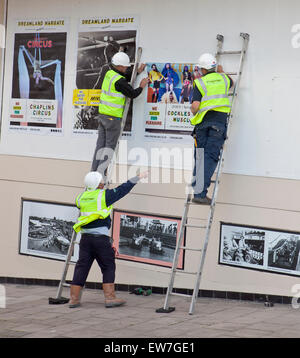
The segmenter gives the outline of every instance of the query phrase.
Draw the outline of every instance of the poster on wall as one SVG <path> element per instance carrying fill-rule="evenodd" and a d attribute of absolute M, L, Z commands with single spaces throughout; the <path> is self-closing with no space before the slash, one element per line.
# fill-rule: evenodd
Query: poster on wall
<path fill-rule="evenodd" d="M 21 254 L 59 260 L 65 260 L 68 252 L 73 231 L 73 226 L 77 220 L 78 216 L 78 209 L 73 205 L 37 201 L 22 199 L 22 210 L 20 236 L 19 253 Z M 79 249 L 76 244 L 70 261 L 75 262 L 78 260 Z M 80 233 L 75 240 L 80 241 Z"/>
<path fill-rule="evenodd" d="M 114 210 L 113 217 L 113 238 L 114 244 L 120 254 L 116 258 L 161 266 L 172 267 L 173 258 L 175 252 L 176 244 L 179 234 L 181 222 L 180 218 L 176 218 L 157 216 Z M 181 250 L 179 257 L 178 269 L 183 269 L 184 265 L 184 252 Z"/>
<path fill-rule="evenodd" d="M 193 91 L 193 81 L 201 76 L 198 66 L 192 64 L 182 63 L 147 63 L 147 69 L 150 82 L 148 87 L 145 108 L 145 128 L 144 135 L 145 139 L 153 141 L 157 140 L 178 141 L 183 141 L 187 142 L 191 141 L 191 134 L 193 127 L 190 123 L 190 118 L 192 117 L 192 113 L 190 109 L 192 101 Z"/>
<path fill-rule="evenodd" d="M 78 34 L 76 82 L 73 92 L 73 134 L 77 136 L 97 136 L 98 122 L 97 118 L 101 87 L 105 74 L 109 69 L 109 65 L 114 54 L 120 51 L 127 53 L 130 59 L 131 63 L 135 62 L 137 38 L 138 26 L 138 20 L 136 16 L 115 16 L 111 17 L 84 18 L 80 19 Z M 131 102 L 124 130 L 123 137 L 130 137 L 132 128 L 132 104 Z"/>
<path fill-rule="evenodd" d="M 45 135 L 61 135 L 63 131 L 63 103 L 64 81 L 66 48 L 67 38 L 67 24 L 65 19 L 41 19 L 37 20 L 20 20 L 16 22 L 16 28 L 14 36 L 12 88 L 9 111 L 9 127 L 10 131 L 28 133 L 33 133 Z"/>
<path fill-rule="evenodd" d="M 243 268 L 247 268 L 300 276 L 300 258 L 299 254 L 300 246 L 300 233 L 256 227 L 239 225 L 233 224 L 221 223 L 220 237 L 220 244 L 219 263 L 236 266 Z"/>

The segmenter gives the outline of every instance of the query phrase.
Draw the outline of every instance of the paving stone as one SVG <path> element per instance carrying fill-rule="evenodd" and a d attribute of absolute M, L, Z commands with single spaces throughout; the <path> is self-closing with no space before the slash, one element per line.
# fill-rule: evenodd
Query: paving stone
<path fill-rule="evenodd" d="M 263 303 L 233 300 L 209 298 L 199 298 L 195 306 L 195 311 L 193 315 L 188 315 L 189 305 L 188 300 L 177 297 L 169 304 L 177 307 L 173 313 L 155 313 L 156 309 L 163 306 L 165 296 L 157 294 L 146 296 L 131 295 L 126 292 L 117 292 L 118 297 L 125 299 L 127 303 L 122 307 L 106 309 L 104 305 L 103 291 L 99 290 L 84 289 L 81 308 L 70 309 L 68 304 L 58 305 L 48 305 L 48 296 L 55 296 L 56 287 L 33 286 L 5 284 L 8 299 L 6 308 L 0 308 L 0 338 L 117 338 L 243 338 L 300 338 L 300 310 L 293 309 L 291 305 L 277 304 L 270 308 L 264 307 Z"/>

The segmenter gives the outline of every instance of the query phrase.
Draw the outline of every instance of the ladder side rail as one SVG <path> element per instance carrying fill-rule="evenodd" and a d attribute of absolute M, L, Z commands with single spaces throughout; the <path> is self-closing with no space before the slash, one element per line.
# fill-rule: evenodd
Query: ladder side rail
<path fill-rule="evenodd" d="M 222 50 L 223 46 L 224 38 L 224 36 L 220 34 L 219 33 L 216 37 L 217 41 L 217 50 L 215 54 L 216 62 L 216 71 L 217 73 L 217 69 L 219 62 L 220 58 L 220 54 Z"/>
<path fill-rule="evenodd" d="M 60 282 L 57 290 L 56 299 L 62 298 L 61 297 L 62 291 L 65 283 L 68 270 L 70 263 L 71 258 L 73 251 L 77 234 L 74 230 L 72 236 L 70 243 L 67 255 L 65 261 L 63 270 Z"/>
<path fill-rule="evenodd" d="M 183 213 L 182 217 L 180 230 L 179 237 L 177 241 L 175 252 L 174 254 L 172 266 L 171 273 L 164 304 L 163 308 L 166 310 L 169 308 L 169 299 L 171 294 L 173 290 L 175 275 L 178 264 L 180 249 L 181 248 L 185 230 L 185 226 L 187 218 L 189 206 L 188 206 L 190 199 L 190 194 L 188 194 L 185 201 Z"/>
<path fill-rule="evenodd" d="M 213 196 L 210 212 L 207 222 L 207 226 L 203 246 L 201 258 L 200 260 L 200 264 L 197 272 L 195 284 L 192 296 L 192 298 L 190 306 L 189 314 L 193 314 L 194 310 L 194 306 L 196 302 L 198 294 L 200 283 L 201 277 L 203 270 L 208 244 L 210 233 L 211 228 L 213 220 L 215 205 L 215 197 Z M 218 185 L 215 185 L 214 192 L 217 190 Z"/>
<path fill-rule="evenodd" d="M 242 70 L 245 58 L 246 51 L 248 46 L 249 36 L 248 34 L 242 34 L 240 35 L 244 38 L 243 47 L 241 53 L 238 70 L 238 75 L 235 83 L 232 100 L 231 105 L 231 109 L 229 119 L 229 124 L 232 122 L 230 121 L 234 114 L 236 99 L 237 101 L 238 91 L 240 84 L 242 72 Z"/>

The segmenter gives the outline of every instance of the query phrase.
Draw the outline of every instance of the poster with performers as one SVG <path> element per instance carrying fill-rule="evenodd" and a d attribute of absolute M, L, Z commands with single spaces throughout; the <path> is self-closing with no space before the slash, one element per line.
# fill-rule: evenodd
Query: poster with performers
<path fill-rule="evenodd" d="M 135 62 L 137 37 L 138 21 L 137 16 L 114 16 L 108 17 L 84 18 L 80 19 L 78 34 L 76 80 L 73 91 L 73 106 L 74 110 L 73 121 L 73 135 L 80 136 L 97 136 L 98 122 L 97 116 L 102 82 L 111 62 L 113 55 L 121 50 L 127 53 L 132 64 Z M 130 137 L 132 128 L 132 104 L 131 102 L 123 134 L 123 137 Z"/>
<path fill-rule="evenodd" d="M 67 30 L 68 25 L 65 19 L 40 19 L 38 20 L 18 20 L 16 24 L 16 31 L 14 35 L 13 64 L 12 87 L 9 108 L 9 130 L 16 132 L 34 133 L 45 135 L 61 135 L 63 132 L 63 104 L 64 82 Z"/>
<path fill-rule="evenodd" d="M 201 77 L 199 69 L 196 65 L 183 63 L 156 63 L 147 63 L 147 70 L 150 81 L 147 92 L 147 96 L 145 106 L 145 130 L 144 135 L 145 139 L 152 141 L 164 139 L 168 141 L 178 140 L 183 141 L 190 141 L 190 135 L 193 129 L 190 123 L 190 119 L 192 115 L 190 108 L 192 102 L 193 90 L 193 81 L 197 78 Z"/>

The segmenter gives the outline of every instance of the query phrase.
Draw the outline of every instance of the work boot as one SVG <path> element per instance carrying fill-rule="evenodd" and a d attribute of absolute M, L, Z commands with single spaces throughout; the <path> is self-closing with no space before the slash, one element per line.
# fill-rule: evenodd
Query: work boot
<path fill-rule="evenodd" d="M 114 283 L 105 283 L 104 285 L 103 283 L 103 288 L 105 299 L 105 307 L 107 308 L 120 306 L 126 303 L 126 301 L 121 299 L 117 299 L 115 293 L 115 287 Z"/>
<path fill-rule="evenodd" d="M 208 197 L 207 196 L 203 198 L 199 197 L 194 197 L 192 200 L 193 203 L 203 205 L 211 205 L 211 201 L 213 201 Z"/>
<path fill-rule="evenodd" d="M 75 308 L 80 306 L 80 302 L 81 294 L 82 287 L 78 285 L 71 285 L 70 288 L 70 297 L 69 308 Z"/>

